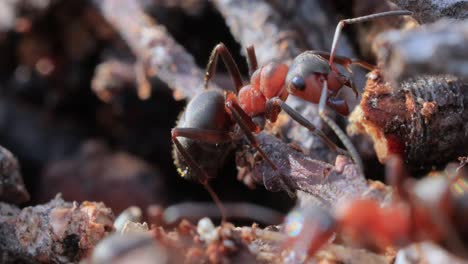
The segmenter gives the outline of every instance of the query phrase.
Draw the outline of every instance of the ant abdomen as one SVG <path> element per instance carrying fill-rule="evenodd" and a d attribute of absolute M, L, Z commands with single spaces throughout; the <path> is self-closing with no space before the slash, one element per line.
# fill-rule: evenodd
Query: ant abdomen
<path fill-rule="evenodd" d="M 207 131 L 217 131 L 221 133 L 225 132 L 228 133 L 231 129 L 232 123 L 229 116 L 224 110 L 224 95 L 222 91 L 217 89 L 210 89 L 198 95 L 193 99 L 189 103 L 179 119 L 176 127 L 173 131 L 173 135 L 177 133 L 177 129 L 186 129 L 188 134 L 192 131 L 202 134 L 208 135 Z M 223 164 L 226 157 L 232 148 L 232 143 L 228 142 L 224 143 L 211 143 L 187 137 L 179 137 L 178 141 L 183 148 L 191 155 L 201 170 L 205 170 L 206 175 L 192 165 L 179 151 L 175 146 L 173 152 L 174 163 L 180 175 L 185 178 L 195 180 L 204 181 L 207 175 L 211 177 L 215 177 L 218 171 Z"/>

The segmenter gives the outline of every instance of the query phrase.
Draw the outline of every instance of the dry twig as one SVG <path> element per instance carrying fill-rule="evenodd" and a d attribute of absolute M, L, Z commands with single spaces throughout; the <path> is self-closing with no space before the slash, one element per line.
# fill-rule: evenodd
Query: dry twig
<path fill-rule="evenodd" d="M 203 71 L 196 66 L 193 57 L 188 53 L 169 34 L 164 26 L 158 24 L 152 19 L 144 13 L 138 1 L 126 0 L 103 0 L 105 1 L 94 1 L 105 17 L 118 31 L 125 40 L 137 58 L 137 63 L 141 64 L 144 70 L 141 73 L 143 74 L 142 78 L 146 78 L 149 76 L 156 76 L 163 81 L 172 89 L 176 92 L 175 97 L 177 99 L 190 98 L 199 92 L 203 82 Z M 148 95 L 150 87 L 146 87 L 143 91 L 139 91 L 140 95 Z"/>

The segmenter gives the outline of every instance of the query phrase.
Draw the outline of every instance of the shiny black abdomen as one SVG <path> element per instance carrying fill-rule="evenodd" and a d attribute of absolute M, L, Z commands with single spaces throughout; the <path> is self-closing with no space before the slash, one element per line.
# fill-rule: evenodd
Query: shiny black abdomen
<path fill-rule="evenodd" d="M 233 124 L 229 116 L 225 110 L 225 103 L 223 91 L 216 89 L 210 89 L 198 95 L 191 100 L 182 114 L 179 119 L 176 127 L 183 128 L 195 128 L 228 132 L 232 129 Z M 232 143 L 213 144 L 182 137 L 178 137 L 181 144 L 198 164 L 202 168 L 208 173 L 209 177 L 215 177 L 220 169 L 223 165 L 226 157 L 232 149 Z M 192 168 L 190 168 L 180 153 L 176 150 L 174 145 L 173 154 L 174 162 L 177 167 L 179 174 L 183 177 L 195 180 L 204 180 L 205 176 L 198 173 Z"/>

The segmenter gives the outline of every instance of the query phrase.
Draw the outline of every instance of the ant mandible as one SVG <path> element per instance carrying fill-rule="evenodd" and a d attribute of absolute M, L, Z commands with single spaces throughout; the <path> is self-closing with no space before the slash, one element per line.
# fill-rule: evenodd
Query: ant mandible
<path fill-rule="evenodd" d="M 468 193 L 466 192 L 456 194 L 452 192 L 453 184 L 464 179 L 468 176 L 467 171 L 446 168 L 446 173 L 428 176 L 416 182 L 410 179 L 401 158 L 396 156 L 390 156 L 386 163 L 387 169 L 386 173 L 387 181 L 393 186 L 395 193 L 392 202 L 383 206 L 376 200 L 369 198 L 362 198 L 345 201 L 341 204 L 331 213 L 320 208 L 313 206 L 298 209 L 289 214 L 285 222 L 285 230 L 288 238 L 284 242 L 286 247 L 291 251 L 289 255 L 301 258 L 307 258 L 312 256 L 323 246 L 327 244 L 336 232 L 356 243 L 372 250 L 384 250 L 389 246 L 405 246 L 413 242 L 432 241 L 444 247 L 451 252 L 462 257 L 467 257 L 467 244 L 468 231 L 465 226 L 466 216 L 468 212 Z"/>
<path fill-rule="evenodd" d="M 208 63 L 205 78 L 205 90 L 190 101 L 171 134 L 174 145 L 174 160 L 179 172 L 183 177 L 196 179 L 204 185 L 222 209 L 221 203 L 209 186 L 208 179 L 216 175 L 226 156 L 233 148 L 232 142 L 241 139 L 244 134 L 248 141 L 280 177 L 279 182 L 283 189 L 293 196 L 293 193 L 287 185 L 287 179 L 280 172 L 277 166 L 260 147 L 254 135 L 264 129 L 253 120 L 260 118 L 274 123 L 282 109 L 299 123 L 308 129 L 334 151 L 343 154 L 347 153 L 338 147 L 310 122 L 284 102 L 290 93 L 313 103 L 319 103 L 319 115 L 331 127 L 362 171 L 362 162 L 356 150 L 346 135 L 333 120 L 324 114 L 325 104 L 344 116 L 349 113 L 347 102 L 336 97 L 342 87 L 347 86 L 351 87 L 357 95 L 357 91 L 351 79 L 340 73 L 334 63 L 340 64 L 351 74 L 349 66 L 354 63 L 370 70 L 373 66 L 363 61 L 335 55 L 336 44 L 344 25 L 371 20 L 380 17 L 412 14 L 408 11 L 391 11 L 351 19 L 341 20 L 338 25 L 334 37 L 331 52 L 307 51 L 296 57 L 290 67 L 281 63 L 271 63 L 259 68 L 253 46 L 247 48 L 247 58 L 251 77 L 250 83 L 244 86 L 240 72 L 229 51 L 221 42 L 213 50 Z M 235 92 L 216 89 L 208 89 L 208 83 L 214 74 L 219 56 L 221 57 L 234 83 Z"/>

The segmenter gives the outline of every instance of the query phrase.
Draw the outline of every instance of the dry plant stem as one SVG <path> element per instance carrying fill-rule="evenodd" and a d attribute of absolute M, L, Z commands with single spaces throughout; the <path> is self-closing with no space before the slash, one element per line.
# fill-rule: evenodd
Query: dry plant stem
<path fill-rule="evenodd" d="M 203 71 L 197 67 L 192 56 L 170 36 L 164 26 L 159 25 L 152 19 L 144 13 L 138 1 L 128 0 L 109 0 L 97 1 L 94 2 L 100 9 L 107 20 L 113 25 L 130 47 L 137 59 L 145 68 L 147 76 L 156 76 L 167 84 L 170 88 L 174 90 L 176 99 L 192 98 L 196 93 L 200 92 L 203 84 Z"/>
<path fill-rule="evenodd" d="M 20 172 L 18 161 L 11 152 L 4 148 L 0 146 L 0 201 L 3 201 L 14 204 L 20 204 L 25 202 L 29 200 L 30 196 L 24 184 L 22 176 Z"/>
<path fill-rule="evenodd" d="M 9 204 L 0 203 L 0 241 L 1 263 L 36 263 L 77 263 L 81 259 L 89 254 L 96 244 L 112 230 L 113 216 L 112 211 L 101 203 L 84 202 L 80 205 L 76 203 L 65 202 L 59 196 L 48 203 L 31 207 L 27 207 L 22 210 Z"/>
<path fill-rule="evenodd" d="M 389 83 L 385 82 L 379 71 L 374 71 L 370 75 L 360 107 L 353 112 L 349 129 L 369 134 L 373 139 L 375 148 L 380 161 L 384 162 L 387 156 L 391 154 L 403 155 L 406 162 L 414 169 L 429 168 L 434 165 L 441 165 L 465 153 L 468 146 L 468 86 L 455 77 L 448 75 L 425 75 L 405 81 L 399 84 L 400 89 L 395 91 Z"/>
<path fill-rule="evenodd" d="M 414 16 L 422 23 L 428 23 L 433 22 L 443 17 L 449 17 L 462 20 L 468 18 L 468 2 L 464 0 L 390 0 L 402 8 L 409 10 L 414 12 Z"/>
<path fill-rule="evenodd" d="M 449 20 L 445 19 L 432 24 L 428 24 L 405 32 L 395 31 L 391 31 L 379 36 L 378 41 L 378 59 L 387 80 L 397 83 L 407 78 L 423 74 L 453 74 L 461 78 L 468 79 L 468 20 L 462 21 Z"/>

